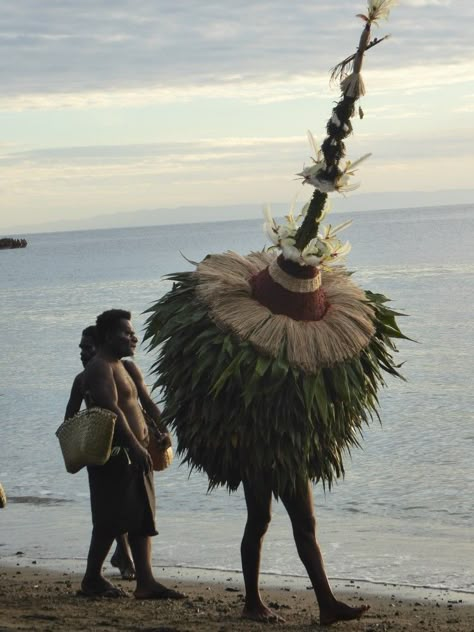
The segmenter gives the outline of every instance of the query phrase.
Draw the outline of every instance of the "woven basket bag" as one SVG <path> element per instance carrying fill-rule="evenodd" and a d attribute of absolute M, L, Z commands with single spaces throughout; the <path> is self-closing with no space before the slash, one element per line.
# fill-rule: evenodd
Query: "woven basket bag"
<path fill-rule="evenodd" d="M 5 507 L 7 503 L 7 499 L 6 494 L 3 487 L 1 483 L 0 484 L 0 508 L 4 508 Z"/>
<path fill-rule="evenodd" d="M 69 473 L 76 473 L 85 466 L 94 465 L 103 465 L 110 458 L 116 415 L 110 411 L 97 407 L 92 408 L 81 411 L 72 417 L 64 421 L 56 431 L 65 463 L 66 469 Z"/>

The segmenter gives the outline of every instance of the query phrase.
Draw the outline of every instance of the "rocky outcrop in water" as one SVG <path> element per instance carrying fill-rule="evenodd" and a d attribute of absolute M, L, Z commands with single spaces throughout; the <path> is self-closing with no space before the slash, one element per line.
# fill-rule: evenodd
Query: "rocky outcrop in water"
<path fill-rule="evenodd" d="M 27 240 L 22 238 L 18 239 L 14 238 L 0 238 L 0 249 L 6 249 L 23 248 L 27 246 Z"/>

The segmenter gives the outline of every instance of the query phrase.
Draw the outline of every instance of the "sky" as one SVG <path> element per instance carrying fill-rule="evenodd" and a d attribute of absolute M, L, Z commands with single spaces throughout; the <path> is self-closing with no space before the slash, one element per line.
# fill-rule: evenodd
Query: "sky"
<path fill-rule="evenodd" d="M 264 203 L 306 201 L 313 192 L 294 175 L 310 162 L 311 151 L 306 137 L 309 128 L 320 142 L 340 89 L 329 82 L 330 68 L 355 51 L 364 22 L 355 16 L 367 9 L 363 0 L 262 1 L 252 0 L 17 0 L 3 3 L 0 22 L 0 228 L 68 219 L 80 220 L 103 214 L 149 209 L 207 205 L 217 208 L 232 204 L 254 204 L 257 218 Z M 455 190 L 472 194 L 474 165 L 474 36 L 474 3 L 470 0 L 401 0 L 386 20 L 373 29 L 372 36 L 392 36 L 366 53 L 363 75 L 367 92 L 361 101 L 364 117 L 353 121 L 354 133 L 346 142 L 347 158 L 354 160 L 365 153 L 373 152 L 357 173 L 361 193 Z"/>

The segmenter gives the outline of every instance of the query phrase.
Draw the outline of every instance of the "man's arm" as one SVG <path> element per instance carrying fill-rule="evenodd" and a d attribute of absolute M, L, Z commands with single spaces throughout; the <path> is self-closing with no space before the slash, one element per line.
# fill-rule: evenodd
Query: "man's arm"
<path fill-rule="evenodd" d="M 83 399 L 83 374 L 82 372 L 76 376 L 73 382 L 68 403 L 67 404 L 64 419 L 68 419 L 74 415 L 80 410 Z"/>
<path fill-rule="evenodd" d="M 152 471 L 152 462 L 149 453 L 139 442 L 132 431 L 123 412 L 118 405 L 118 396 L 117 389 L 112 368 L 107 362 L 95 360 L 88 365 L 84 373 L 84 389 L 88 394 L 93 405 L 109 410 L 117 415 L 115 430 L 123 443 L 129 450 L 132 462 L 145 472 Z"/>
<path fill-rule="evenodd" d="M 133 362 L 129 360 L 124 360 L 123 363 L 127 371 L 134 382 L 137 389 L 138 398 L 142 407 L 154 421 L 160 425 L 162 425 L 160 410 L 151 397 L 147 387 L 144 381 L 143 374 L 137 365 Z"/>
<path fill-rule="evenodd" d="M 155 423 L 157 427 L 153 434 L 159 445 L 165 449 L 172 445 L 171 435 L 162 421 L 160 411 L 157 405 L 152 399 L 144 380 L 142 372 L 134 362 L 124 359 L 123 364 L 136 386 L 138 398 L 143 409 Z"/>

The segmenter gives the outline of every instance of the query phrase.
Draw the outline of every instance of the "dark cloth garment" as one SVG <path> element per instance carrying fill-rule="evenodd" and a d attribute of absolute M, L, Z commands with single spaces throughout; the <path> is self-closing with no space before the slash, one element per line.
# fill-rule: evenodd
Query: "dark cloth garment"
<path fill-rule="evenodd" d="M 158 534 L 155 524 L 155 499 L 153 471 L 146 475 L 129 462 L 128 456 L 124 449 L 120 449 L 118 454 L 112 456 L 105 465 L 88 467 L 91 505 L 93 526 L 95 530 L 117 536 L 124 533 L 141 536 L 153 536 Z"/>

